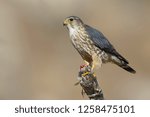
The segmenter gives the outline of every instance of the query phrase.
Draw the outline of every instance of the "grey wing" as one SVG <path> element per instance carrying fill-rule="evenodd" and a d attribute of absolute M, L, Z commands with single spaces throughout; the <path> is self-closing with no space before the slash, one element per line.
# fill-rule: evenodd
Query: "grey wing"
<path fill-rule="evenodd" d="M 102 50 L 110 54 L 114 55 L 120 59 L 121 60 L 123 60 L 127 65 L 128 63 L 128 61 L 118 53 L 112 45 L 102 33 L 95 29 L 87 25 L 85 25 L 86 32 L 87 32 L 90 37 L 90 38 L 93 42 L 95 46 L 96 46 Z"/>

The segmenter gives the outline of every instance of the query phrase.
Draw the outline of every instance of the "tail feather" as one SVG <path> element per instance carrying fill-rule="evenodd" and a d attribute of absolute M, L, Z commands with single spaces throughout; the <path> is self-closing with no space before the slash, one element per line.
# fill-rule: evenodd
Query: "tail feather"
<path fill-rule="evenodd" d="M 134 69 L 129 66 L 127 60 L 121 59 L 115 56 L 111 56 L 111 59 L 113 63 L 114 63 L 125 70 L 131 73 L 134 73 L 135 75 L 136 71 Z"/>
<path fill-rule="evenodd" d="M 120 67 L 129 72 L 135 74 L 137 72 L 135 70 L 128 65 L 127 64 L 123 64 L 118 66 L 120 66 Z"/>

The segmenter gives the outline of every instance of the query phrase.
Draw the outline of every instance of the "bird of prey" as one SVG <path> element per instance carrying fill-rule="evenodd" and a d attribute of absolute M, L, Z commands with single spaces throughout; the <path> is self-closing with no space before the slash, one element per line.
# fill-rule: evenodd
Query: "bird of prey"
<path fill-rule="evenodd" d="M 128 65 L 129 63 L 123 56 L 119 54 L 113 46 L 101 32 L 94 28 L 85 24 L 84 23 L 79 17 L 75 16 L 69 16 L 64 20 L 63 25 L 66 26 L 69 31 L 70 38 L 73 45 L 79 53 L 87 65 L 91 66 L 92 70 L 93 69 L 97 66 L 101 66 L 102 63 L 106 63 L 110 62 L 115 64 L 122 68 L 131 73 L 136 73 L 136 71 Z"/>

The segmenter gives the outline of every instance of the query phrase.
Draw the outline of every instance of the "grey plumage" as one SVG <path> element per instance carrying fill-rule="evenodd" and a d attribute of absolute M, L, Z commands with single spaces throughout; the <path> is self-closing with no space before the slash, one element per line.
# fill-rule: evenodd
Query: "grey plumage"
<path fill-rule="evenodd" d="M 66 19 L 64 22 L 68 29 L 70 34 L 71 40 L 74 46 L 80 54 L 84 60 L 85 60 L 92 66 L 96 65 L 97 64 L 111 62 L 115 64 L 132 73 L 135 73 L 135 70 L 133 69 L 128 65 L 129 63 L 124 57 L 119 54 L 113 46 L 101 32 L 83 23 L 83 21 L 79 18 L 75 16 L 71 16 L 67 18 Z"/>

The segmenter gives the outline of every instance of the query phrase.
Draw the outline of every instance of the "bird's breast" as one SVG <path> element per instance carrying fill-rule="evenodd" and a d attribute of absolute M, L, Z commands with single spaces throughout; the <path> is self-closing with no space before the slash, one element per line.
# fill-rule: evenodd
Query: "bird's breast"
<path fill-rule="evenodd" d="M 76 49 L 80 50 L 81 51 L 85 51 L 89 53 L 90 54 L 91 49 L 92 51 L 92 45 L 93 47 L 92 41 L 90 41 L 87 37 L 87 35 L 82 32 L 76 31 L 72 31 L 70 35 L 72 43 Z"/>
<path fill-rule="evenodd" d="M 82 57 L 82 58 L 86 60 L 87 58 L 88 60 L 86 61 L 88 61 L 90 57 L 90 62 L 92 58 L 93 64 L 97 65 L 96 66 L 101 64 L 101 62 L 105 60 L 105 58 L 103 54 L 102 50 L 101 50 L 97 47 L 95 46 L 93 42 L 90 38 L 86 33 L 86 32 L 83 31 L 85 30 L 79 30 L 71 29 L 70 31 L 70 35 L 71 41 L 74 47 L 75 47 Z"/>

